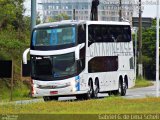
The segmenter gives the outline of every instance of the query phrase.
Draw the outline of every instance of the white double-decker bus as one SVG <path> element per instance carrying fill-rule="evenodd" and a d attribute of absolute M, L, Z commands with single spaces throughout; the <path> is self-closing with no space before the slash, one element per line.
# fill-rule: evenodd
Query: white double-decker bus
<path fill-rule="evenodd" d="M 133 50 L 133 46 L 131 38 L 131 30 L 129 22 L 117 22 L 95 21 L 63 21 L 59 22 L 49 23 L 37 25 L 34 29 L 32 33 L 31 42 L 30 48 L 25 51 L 23 55 L 23 60 L 25 64 L 27 60 L 27 53 L 30 52 L 31 69 L 32 89 L 32 96 L 37 97 L 42 95 L 45 101 L 52 100 L 58 100 L 58 97 L 63 96 L 75 96 L 79 99 L 88 99 L 96 97 L 98 93 L 105 93 L 124 96 L 126 93 L 127 88 L 131 88 L 135 85 L 134 66 Z"/>

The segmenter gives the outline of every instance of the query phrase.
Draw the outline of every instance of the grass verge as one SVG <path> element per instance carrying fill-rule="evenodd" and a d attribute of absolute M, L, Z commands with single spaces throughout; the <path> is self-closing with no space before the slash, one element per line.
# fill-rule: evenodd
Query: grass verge
<path fill-rule="evenodd" d="M 14 101 L 19 100 L 30 99 L 29 96 L 29 91 L 30 91 L 27 85 L 26 85 L 21 82 L 17 83 L 14 85 L 12 98 L 13 98 Z M 10 101 L 11 95 L 10 84 L 10 80 L 4 79 L 3 81 L 1 78 L 0 83 L 0 94 L 1 92 L 0 97 L 0 102 L 6 101 L 4 102 Z"/>
<path fill-rule="evenodd" d="M 144 114 L 151 113 L 149 114 L 156 113 L 160 113 L 160 98 L 154 98 L 134 99 L 126 99 L 119 97 L 108 97 L 104 99 L 97 99 L 82 101 L 71 101 L 73 102 L 63 101 L 41 102 L 29 104 L 11 104 L 0 104 L 0 114 Z"/>
<path fill-rule="evenodd" d="M 146 87 L 154 85 L 152 81 L 147 80 L 143 78 L 137 78 L 134 88 Z"/>

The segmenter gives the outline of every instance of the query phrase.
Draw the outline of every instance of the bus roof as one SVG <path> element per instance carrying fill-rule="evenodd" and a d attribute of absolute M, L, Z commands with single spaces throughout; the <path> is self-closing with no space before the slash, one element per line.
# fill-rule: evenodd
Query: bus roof
<path fill-rule="evenodd" d="M 62 21 L 56 22 L 46 23 L 40 24 L 35 26 L 34 28 L 42 28 L 55 27 L 69 25 L 77 25 L 86 23 L 88 25 L 92 24 L 96 24 L 101 25 L 99 24 L 106 25 L 130 25 L 129 22 L 123 22 L 109 21 L 92 21 L 78 20 L 64 20 Z"/>

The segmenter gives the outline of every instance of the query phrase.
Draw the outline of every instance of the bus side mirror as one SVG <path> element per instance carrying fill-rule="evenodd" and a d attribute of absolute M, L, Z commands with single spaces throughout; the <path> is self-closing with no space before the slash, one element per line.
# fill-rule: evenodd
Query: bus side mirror
<path fill-rule="evenodd" d="M 27 64 L 27 55 L 30 50 L 30 48 L 29 48 L 25 50 L 23 54 L 23 63 L 26 64 Z"/>
<path fill-rule="evenodd" d="M 79 60 L 80 58 L 80 49 L 84 47 L 85 45 L 85 43 L 81 43 L 83 44 L 80 44 L 76 47 L 75 52 L 75 60 Z"/>

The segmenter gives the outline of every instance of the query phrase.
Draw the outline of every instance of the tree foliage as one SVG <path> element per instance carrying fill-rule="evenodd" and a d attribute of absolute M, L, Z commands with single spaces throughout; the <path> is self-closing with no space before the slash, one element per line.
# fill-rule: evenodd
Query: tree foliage
<path fill-rule="evenodd" d="M 155 73 L 156 67 L 155 68 L 156 64 L 156 20 L 153 20 L 153 22 L 152 27 L 145 29 L 143 29 L 142 35 L 143 41 L 142 39 L 143 43 L 142 48 L 143 59 L 144 73 L 145 77 L 149 79 L 155 79 L 155 75 L 156 71 Z"/>
<path fill-rule="evenodd" d="M 26 47 L 29 47 L 30 29 L 30 22 L 29 17 L 24 16 L 25 9 L 24 8 L 23 4 L 24 0 L 0 0 L 0 47 L 0 59 L 6 60 L 6 59 L 10 60 L 13 59 L 14 61 L 14 79 L 17 80 L 19 79 L 20 75 L 21 61 L 22 57 L 21 57 L 23 52 Z"/>
<path fill-rule="evenodd" d="M 0 44 L 1 48 L 0 55 L 0 59 L 4 59 L 9 56 L 11 58 L 9 59 L 14 58 L 19 59 L 21 55 L 21 53 L 26 46 L 29 46 L 30 26 L 30 17 L 24 16 L 25 9 L 24 8 L 23 4 L 24 0 L 0 0 L 0 38 Z"/>
<path fill-rule="evenodd" d="M 24 9 L 23 6 L 23 1 L 25 0 L 0 0 L 0 12 L 1 10 L 0 15 L 0 29 L 3 29 L 9 27 L 9 28 L 12 27 L 15 29 L 18 29 L 19 28 L 23 30 L 23 23 L 24 25 L 23 18 Z"/>

